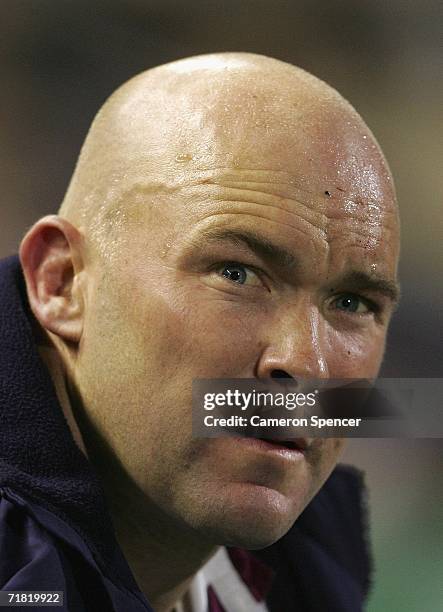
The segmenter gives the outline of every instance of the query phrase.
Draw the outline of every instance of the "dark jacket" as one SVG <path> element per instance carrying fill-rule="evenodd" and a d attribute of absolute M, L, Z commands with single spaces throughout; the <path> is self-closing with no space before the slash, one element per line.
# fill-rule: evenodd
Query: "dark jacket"
<path fill-rule="evenodd" d="M 74 612 L 135 612 L 151 610 L 149 603 L 139 589 L 116 539 L 100 479 L 91 464 L 75 443 L 58 401 L 51 378 L 38 354 L 31 324 L 33 317 L 27 301 L 24 282 L 18 258 L 12 257 L 0 262 L 0 590 L 64 591 L 64 605 L 59 609 Z M 270 612 L 359 612 L 366 596 L 369 584 L 370 562 L 367 547 L 362 475 L 351 467 L 339 466 L 288 533 L 273 546 L 253 553 L 236 548 L 228 551 L 235 567 L 256 598 L 265 597 Z M 214 593 L 210 591 L 211 610 L 222 610 Z"/>

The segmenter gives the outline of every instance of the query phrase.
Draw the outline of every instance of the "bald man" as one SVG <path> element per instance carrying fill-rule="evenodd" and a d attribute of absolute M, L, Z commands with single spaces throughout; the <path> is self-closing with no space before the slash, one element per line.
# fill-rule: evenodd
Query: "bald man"
<path fill-rule="evenodd" d="M 59 214 L 42 218 L 25 234 L 17 257 L 1 263 L 0 296 L 1 371 L 0 376 L 0 588 L 11 591 L 62 591 L 65 611 L 186 611 L 353 612 L 360 610 L 368 591 L 370 565 L 366 541 L 361 474 L 337 464 L 344 441 L 340 439 L 313 439 L 303 448 L 285 449 L 231 438 L 199 439 L 191 435 L 192 380 L 200 378 L 375 378 L 382 360 L 388 324 L 398 296 L 397 271 L 399 231 L 396 198 L 390 171 L 376 140 L 355 110 L 330 86 L 292 65 L 253 54 L 223 53 L 180 60 L 139 74 L 114 93 L 94 119 Z"/>

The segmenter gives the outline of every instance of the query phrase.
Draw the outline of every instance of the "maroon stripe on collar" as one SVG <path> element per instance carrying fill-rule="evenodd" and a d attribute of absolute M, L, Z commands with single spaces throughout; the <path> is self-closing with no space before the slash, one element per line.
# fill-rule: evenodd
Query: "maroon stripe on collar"
<path fill-rule="evenodd" d="M 228 555 L 236 570 L 254 597 L 257 602 L 264 601 L 270 589 L 275 573 L 271 568 L 246 550 L 238 548 L 227 548 Z"/>
<path fill-rule="evenodd" d="M 224 607 L 221 604 L 212 586 L 209 585 L 207 588 L 208 602 L 208 612 L 226 612 Z"/>

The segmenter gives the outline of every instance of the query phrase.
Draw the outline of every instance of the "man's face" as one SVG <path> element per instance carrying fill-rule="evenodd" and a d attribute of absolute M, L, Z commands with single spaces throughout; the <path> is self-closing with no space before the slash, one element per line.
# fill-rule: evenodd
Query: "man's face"
<path fill-rule="evenodd" d="M 304 453 L 270 453 L 233 438 L 195 439 L 191 433 L 192 380 L 198 378 L 265 378 L 280 370 L 295 378 L 374 378 L 380 367 L 392 305 L 389 282 L 395 282 L 398 250 L 397 218 L 386 191 L 383 206 L 371 200 L 367 186 L 384 188 L 375 172 L 356 187 L 344 179 L 337 187 L 314 180 L 310 189 L 300 188 L 300 170 L 285 158 L 286 148 L 279 146 L 275 156 L 288 162 L 271 171 L 265 161 L 245 170 L 238 166 L 200 168 L 174 193 L 156 194 L 152 206 L 143 198 L 154 199 L 147 191 L 126 204 L 127 238 L 116 246 L 110 260 L 95 266 L 77 371 L 77 382 L 90 415 L 104 435 L 127 474 L 149 502 L 175 523 L 193 528 L 214 543 L 263 548 L 285 534 L 335 466 L 344 441 L 337 439 L 315 439 Z"/>

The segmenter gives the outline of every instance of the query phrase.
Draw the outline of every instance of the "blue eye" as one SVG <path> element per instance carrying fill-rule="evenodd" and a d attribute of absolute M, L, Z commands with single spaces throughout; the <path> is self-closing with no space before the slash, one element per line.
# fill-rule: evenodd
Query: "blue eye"
<path fill-rule="evenodd" d="M 242 286 L 257 287 L 264 287 L 263 283 L 259 275 L 251 267 L 235 262 L 227 262 L 218 268 L 218 274 L 223 277 L 234 283 Z"/>
<path fill-rule="evenodd" d="M 232 281 L 239 284 L 244 284 L 247 279 L 247 272 L 243 266 L 237 265 L 231 264 L 233 265 L 225 265 L 222 271 L 222 275 Z"/>
<path fill-rule="evenodd" d="M 367 303 L 357 296 L 350 294 L 344 294 L 333 301 L 338 310 L 352 313 L 363 314 L 368 312 L 371 310 Z"/>

